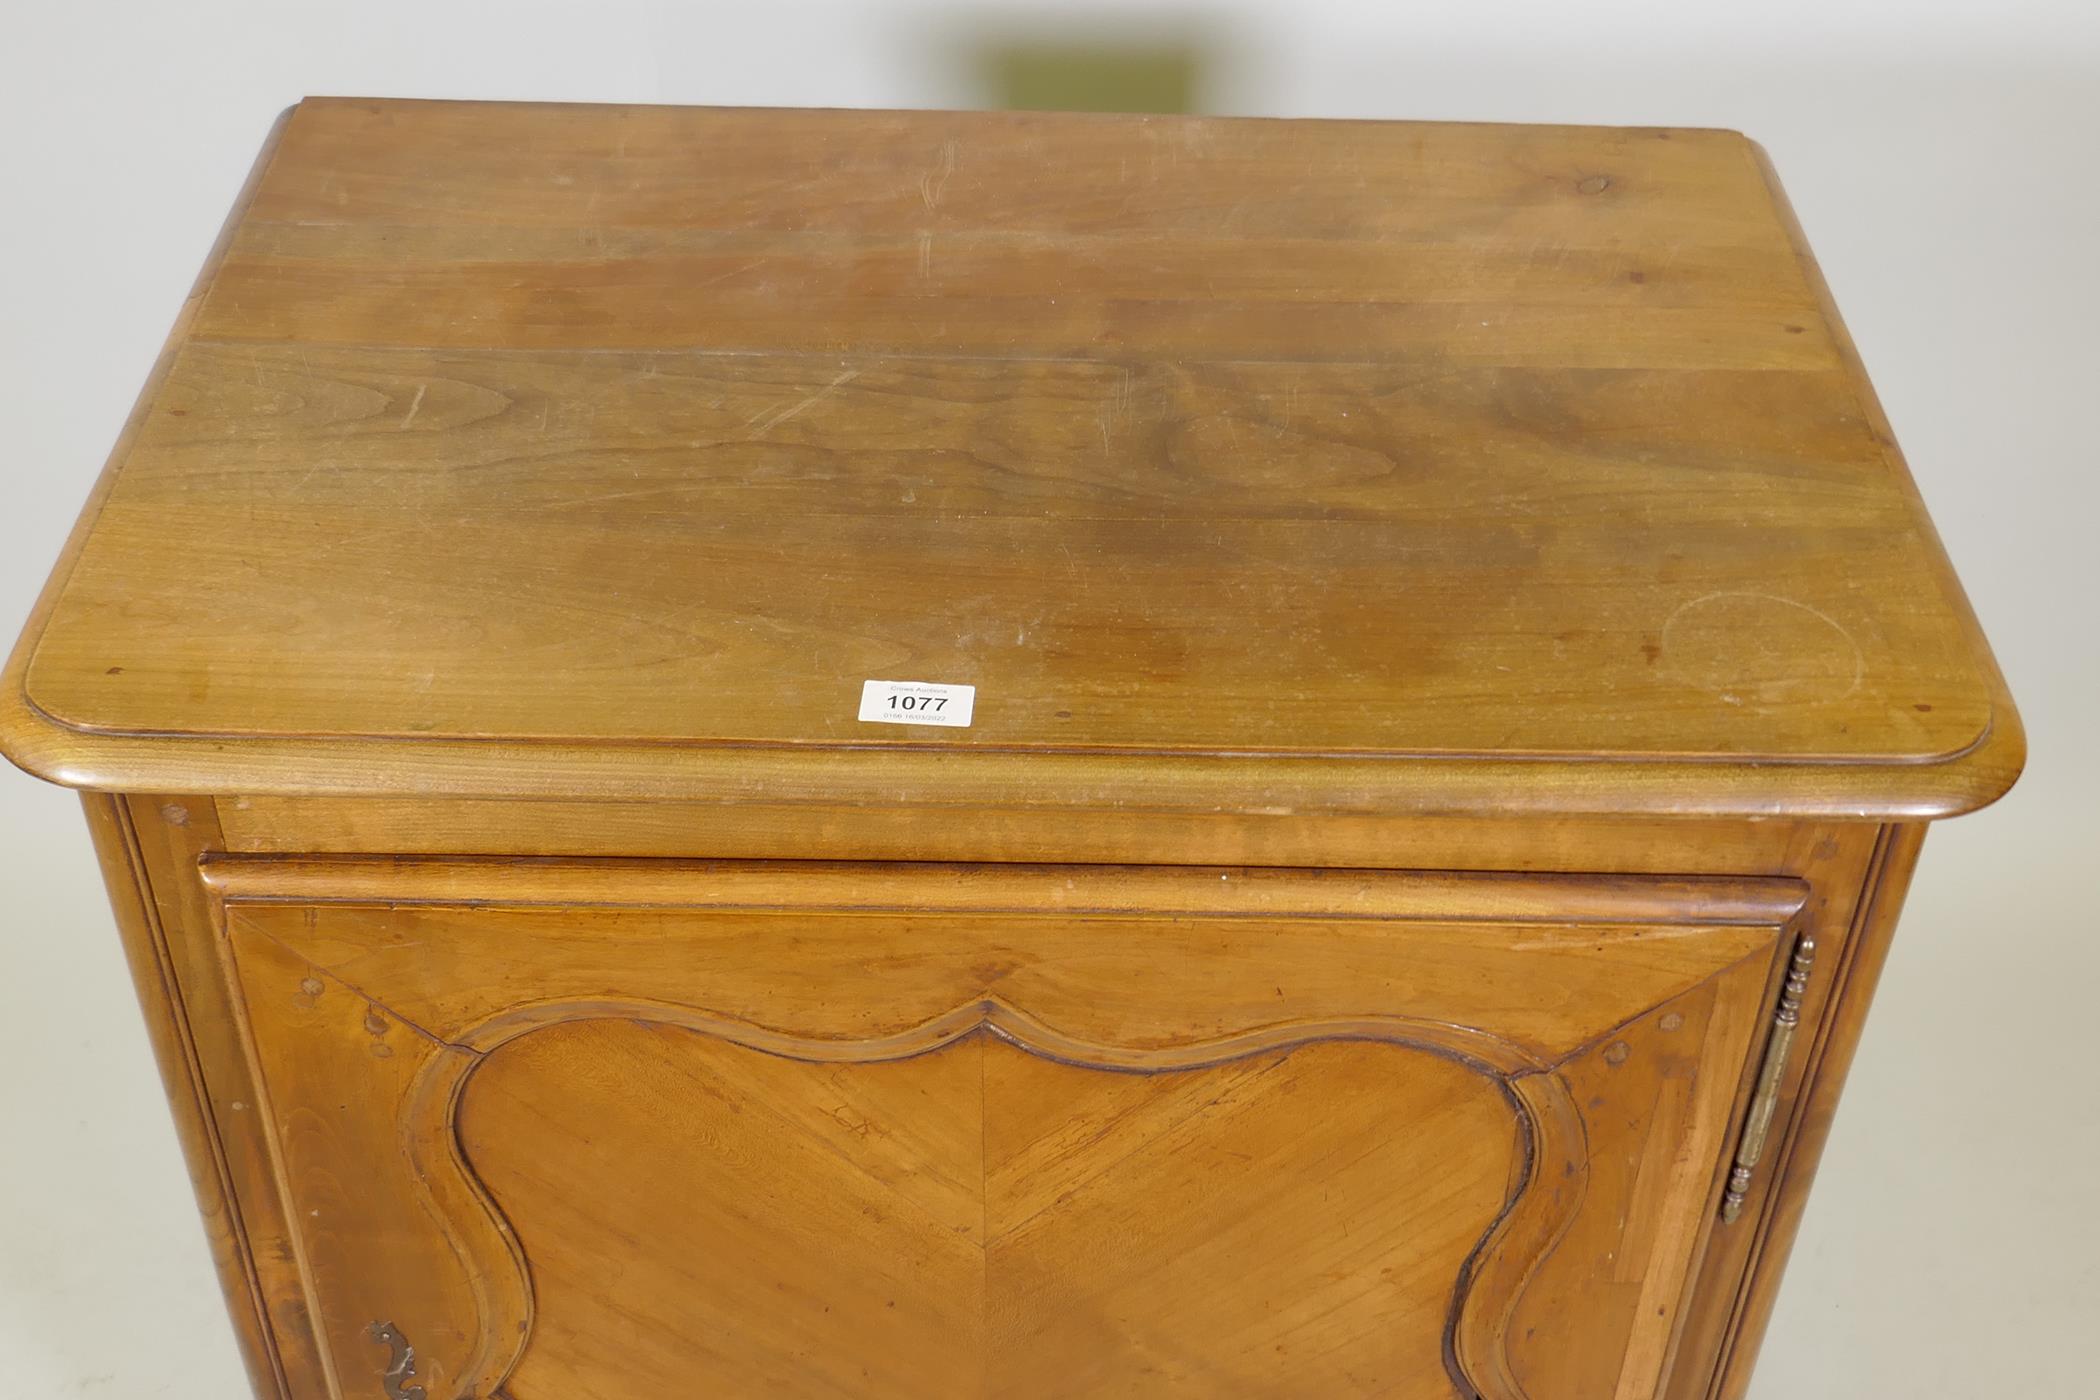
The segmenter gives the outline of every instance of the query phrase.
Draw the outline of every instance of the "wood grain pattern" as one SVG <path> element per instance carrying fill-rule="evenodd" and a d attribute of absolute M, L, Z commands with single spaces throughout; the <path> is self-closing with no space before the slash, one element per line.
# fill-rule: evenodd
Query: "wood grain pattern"
<path fill-rule="evenodd" d="M 1223 897 L 1208 909 L 1187 904 L 1030 910 L 1031 895 L 1081 876 L 1004 868 L 965 872 L 963 890 L 944 889 L 957 873 L 917 872 L 927 896 L 907 907 L 826 899 L 821 883 L 808 898 L 772 908 L 710 901 L 713 873 L 701 868 L 625 894 L 623 908 L 589 867 L 574 868 L 574 898 L 546 898 L 570 871 L 528 871 L 515 887 L 504 869 L 437 869 L 422 881 L 400 869 L 386 903 L 318 898 L 249 903 L 231 884 L 228 927 L 293 942 L 314 967 L 357 988 L 386 987 L 385 1006 L 445 1042 L 484 1049 L 573 1004 L 682 1004 L 702 997 L 716 1015 L 758 1037 L 907 1040 L 958 1006 L 992 997 L 1089 1044 L 1159 1045 L 1158 969 L 1183 965 L 1211 970 L 1185 987 L 1171 1014 L 1198 1036 L 1242 1035 L 1282 1021 L 1331 1018 L 1375 989 L 1383 1012 L 1473 1028 L 1492 1020 L 1495 1039 L 1543 1064 L 1573 1051 L 1599 1027 L 1627 1019 L 1770 944 L 1795 895 L 1781 884 L 1763 916 L 1732 924 L 1713 917 L 1689 887 L 1673 903 L 1630 882 L 1623 913 L 1605 913 L 1607 898 L 1571 890 L 1566 913 L 1548 912 L 1556 883 L 1544 880 L 1468 920 L 1432 912 L 1443 884 L 1432 880 L 1412 904 L 1348 915 L 1273 914 L 1212 872 L 1190 872 Z M 1515 966 L 1539 983 L 1520 999 L 1497 979 Z M 489 896 L 461 893 L 502 888 L 502 908 L 483 907 Z"/>
<path fill-rule="evenodd" d="M 299 107 L 74 552 L 11 669 L 0 740 L 24 764 L 78 783 L 271 792 L 797 797 L 1198 810 L 1261 791 L 1292 810 L 1485 810 L 1514 787 L 1563 810 L 1946 812 L 1990 800 L 2019 766 L 2018 724 L 1755 151 L 1730 133 L 960 114 L 774 113 L 331 101 Z M 859 682 L 901 673 L 977 684 L 977 723 L 937 735 L 855 721 Z M 174 547 L 185 565 L 142 588 L 140 569 Z"/>
<path fill-rule="evenodd" d="M 1702 1204 L 1711 1201 L 1737 1081 L 1710 1073 L 1709 1066 L 1729 1063 L 1756 1030 L 1768 968 L 1747 964 L 1644 1013 L 1565 1062 L 1561 1073 L 1586 1123 L 1637 1121 L 1653 1125 L 1644 1137 L 1592 1132 L 1584 1167 L 1593 1196 L 1626 1203 L 1618 1212 L 1585 1210 L 1533 1276 L 1506 1326 L 1517 1336 L 1552 1335 L 1559 1339 L 1551 1355 L 1518 1348 L 1516 1375 L 1525 1393 L 1641 1400 L 1656 1394 L 1681 1317 L 1693 1256 L 1710 1223 Z M 1579 1312 L 1587 1321 L 1582 1330 L 1566 1329 L 1561 1320 Z"/>
<path fill-rule="evenodd" d="M 788 359 L 743 353 L 716 363 L 601 354 L 435 360 L 418 352 L 197 346 L 183 353 L 26 679 L 44 710 L 90 728 L 245 734 L 501 735 L 723 743 L 901 743 L 851 718 L 863 678 L 901 673 L 971 680 L 986 700 L 948 746 L 1229 751 L 1676 754 L 1750 750 L 1785 757 L 1938 757 L 1966 748 L 1989 727 L 1988 699 L 1957 684 L 1947 616 L 1925 607 L 1890 608 L 1862 579 L 1914 594 L 1925 575 L 1907 500 L 1889 488 L 1843 380 L 1781 392 L 1767 373 L 1735 385 L 1678 372 L 1660 380 L 1330 368 Z M 228 563 L 268 540 L 268 599 L 236 568 L 211 568 L 157 598 L 139 595 L 131 569 L 177 522 L 189 550 Z M 226 710 L 188 714 L 200 661 Z M 344 684 L 357 653 L 384 655 L 390 676 Z M 546 672 L 589 677 L 550 714 Z M 222 659 L 163 650 L 184 634 L 217 639 Z M 1774 548 L 1792 555 L 1783 587 L 1772 579 Z M 1574 450 L 1532 447 L 1551 425 Z M 203 482 L 241 503 L 215 512 Z M 1508 461 L 1484 491 L 1478 462 Z M 1611 707 L 1572 704 L 1602 688 Z"/>
<path fill-rule="evenodd" d="M 1099 1074 L 974 1035 L 935 1053 L 846 1072 L 728 1047 L 679 1030 L 593 1020 L 534 1034 L 495 1051 L 466 1094 L 461 1134 L 492 1193 L 528 1230 L 542 1319 L 505 1391 L 520 1400 L 541 1396 L 656 1397 L 689 1385 L 723 1393 L 861 1396 L 1335 1394 L 1365 1389 L 1394 1396 L 1450 1397 L 1442 1350 L 1451 1281 L 1501 1210 L 1524 1144 L 1497 1087 L 1450 1062 L 1368 1043 L 1320 1043 L 1156 1078 Z M 596 1262 L 609 1247 L 628 1263 L 610 1288 Z"/>
<path fill-rule="evenodd" d="M 523 1259 L 469 1177 L 459 1169 L 451 1133 L 429 1126 L 443 1121 L 470 1056 L 372 1002 L 314 977 L 306 962 L 277 944 L 243 939 L 238 946 L 239 1014 L 251 1048 L 260 1113 L 270 1129 L 281 1200 L 294 1222 L 295 1257 L 302 1293 L 320 1345 L 326 1395 L 350 1398 L 370 1391 L 385 1356 L 368 1337 L 374 1322 L 395 1322 L 418 1350 L 418 1381 L 445 1397 L 482 1394 L 510 1366 L 531 1312 Z"/>
<path fill-rule="evenodd" d="M 201 1131 L 184 1139 L 193 1180 L 216 1180 L 229 1207 L 223 1225 L 229 1231 L 247 1305 L 234 1313 L 259 1396 L 317 1400 L 324 1395 L 321 1352 L 314 1338 L 298 1261 L 297 1225 L 283 1205 L 272 1138 L 259 1117 L 260 1095 L 233 990 L 226 979 L 214 900 L 196 874 L 203 853 L 223 846 L 213 801 L 205 797 L 135 794 L 117 800 L 139 864 L 139 887 L 163 936 L 162 982 L 141 982 L 141 999 L 164 1007 L 188 1028 L 181 1069 L 191 1082 Z M 180 1123 L 185 1099 L 171 1093 Z"/>
<path fill-rule="evenodd" d="M 1024 867 L 899 862 L 469 861 L 456 859 L 262 860 L 214 853 L 198 861 L 202 880 L 219 897 L 249 905 L 384 904 L 391 908 L 458 905 L 464 894 L 498 881 L 506 904 L 569 911 L 602 907 L 649 908 L 652 904 L 768 913 L 821 908 L 912 915 L 954 912 L 1155 918 L 1183 914 L 1225 917 L 1401 918 L 1561 924 L 1593 921 L 1779 925 L 1801 909 L 1810 890 L 1795 878 L 1536 873 L 1240 868 L 1050 866 L 1035 862 Z"/>
<path fill-rule="evenodd" d="M 771 1057 L 674 1028 L 613 1019 L 559 1025 L 494 1052 L 463 1101 L 460 1130 L 469 1156 L 496 1200 L 526 1228 L 540 1319 L 504 1392 L 518 1400 L 646 1398 L 680 1393 L 865 1397 L 985 1394 L 981 1074 L 977 1044 L 844 1072 Z"/>
<path fill-rule="evenodd" d="M 177 963 L 190 951 L 179 926 L 172 940 L 154 900 L 154 886 L 131 809 L 123 800 L 98 793 L 83 793 L 83 805 L 186 1162 L 212 1258 L 250 1382 L 258 1395 L 282 1395 L 285 1384 L 265 1297 L 228 1158 L 228 1150 L 211 1105 L 211 1092 L 200 1071 L 197 1019 L 179 985 Z M 211 1022 L 206 1018 L 202 1034 L 211 1035 Z"/>
<path fill-rule="evenodd" d="M 1283 867 L 1787 876 L 1796 872 L 1799 854 L 1829 836 L 1831 827 L 1804 822 L 1618 818 L 1542 821 L 1510 816 L 1461 818 L 1358 814 L 1113 811 L 1090 814 L 1084 822 L 1050 810 L 943 809 L 828 803 L 504 803 L 440 799 L 311 799 L 241 795 L 217 803 L 226 851 L 270 855 L 348 854 L 803 859 L 816 854 L 853 861 L 999 861 Z"/>

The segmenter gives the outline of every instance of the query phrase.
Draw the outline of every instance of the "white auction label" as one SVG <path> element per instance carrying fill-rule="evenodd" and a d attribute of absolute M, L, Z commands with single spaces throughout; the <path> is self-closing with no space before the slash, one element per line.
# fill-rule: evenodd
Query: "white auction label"
<path fill-rule="evenodd" d="M 906 681 L 866 680 L 864 684 L 858 717 L 860 721 L 962 727 L 971 725 L 975 686 Z"/>

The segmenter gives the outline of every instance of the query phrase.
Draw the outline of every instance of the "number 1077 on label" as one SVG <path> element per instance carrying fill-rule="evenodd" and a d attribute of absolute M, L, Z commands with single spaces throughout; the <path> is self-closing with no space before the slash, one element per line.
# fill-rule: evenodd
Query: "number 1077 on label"
<path fill-rule="evenodd" d="M 974 701 L 974 686 L 919 682 L 869 680 L 864 683 L 858 716 L 861 722 L 893 723 L 967 728 L 971 723 Z"/>

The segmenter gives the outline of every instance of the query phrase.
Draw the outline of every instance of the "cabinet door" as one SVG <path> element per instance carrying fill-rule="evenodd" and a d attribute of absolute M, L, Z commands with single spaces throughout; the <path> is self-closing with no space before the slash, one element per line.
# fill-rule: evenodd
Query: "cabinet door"
<path fill-rule="evenodd" d="M 1777 991 L 1803 889 L 1791 881 L 1069 867 L 220 859 L 208 866 L 306 1296 L 328 1375 L 293 1379 L 295 1394 L 359 1399 L 661 1400 L 665 1397 L 1378 1397 L 1566 1400 L 1650 1395 L 1663 1374 L 1692 1264 L 1717 1216 L 1731 1140 Z"/>

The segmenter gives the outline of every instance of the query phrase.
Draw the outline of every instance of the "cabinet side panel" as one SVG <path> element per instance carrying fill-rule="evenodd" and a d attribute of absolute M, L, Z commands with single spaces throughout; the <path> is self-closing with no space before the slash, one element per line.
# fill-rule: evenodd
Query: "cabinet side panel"
<path fill-rule="evenodd" d="M 230 1003 L 219 923 L 200 876 L 199 858 L 223 845 L 214 802 L 207 798 L 131 795 L 113 800 L 112 816 L 139 874 L 136 886 L 158 966 L 160 996 L 180 1033 L 181 1061 L 188 1081 L 179 1094 L 171 1087 L 180 1114 L 188 1113 L 198 1125 L 199 1145 L 190 1152 L 194 1173 L 214 1172 L 245 1281 L 233 1308 L 239 1327 L 256 1337 L 253 1365 L 264 1362 L 257 1394 L 287 1400 L 323 1400 L 327 1394 L 300 1274 L 246 1050 Z"/>
<path fill-rule="evenodd" d="M 1811 968 L 1799 1013 L 1800 1034 L 1779 1081 L 1771 1145 L 1746 1187 L 1746 1214 L 1731 1223 L 1712 1220 L 1696 1255 L 1693 1283 L 1680 1314 L 1659 1394 L 1670 1400 L 1709 1400 L 1725 1363 L 1749 1277 L 1756 1265 L 1772 1203 L 1778 1194 L 1788 1138 L 1810 1084 L 1811 1049 L 1830 1022 L 1849 966 L 1866 896 L 1887 854 L 1887 829 L 1874 823 L 1802 825 L 1793 832 L 1783 869 L 1808 883 L 1810 894 L 1796 922 L 1797 931 L 1813 944 Z M 1724 1157 L 1731 1160 L 1750 1109 L 1752 1085 L 1747 1079 L 1733 1108 Z M 1761 1019 L 1767 1033 L 1772 1029 L 1781 989 L 1774 983 Z"/>
<path fill-rule="evenodd" d="M 288 1395 L 216 1127 L 212 1118 L 184 1001 L 140 846 L 124 798 L 84 791 L 82 801 L 148 1031 L 188 1167 L 205 1232 L 250 1379 L 258 1396 L 277 1397 Z"/>
<path fill-rule="evenodd" d="M 1792 1130 L 1780 1146 L 1770 1203 L 1762 1225 L 1760 1242 L 1728 1334 L 1713 1392 L 1714 1400 L 1740 1400 L 1745 1393 L 1816 1172 L 1918 858 L 1926 829 L 1923 823 L 1890 826 L 1864 890 L 1831 1006 L 1809 1060 Z"/>

